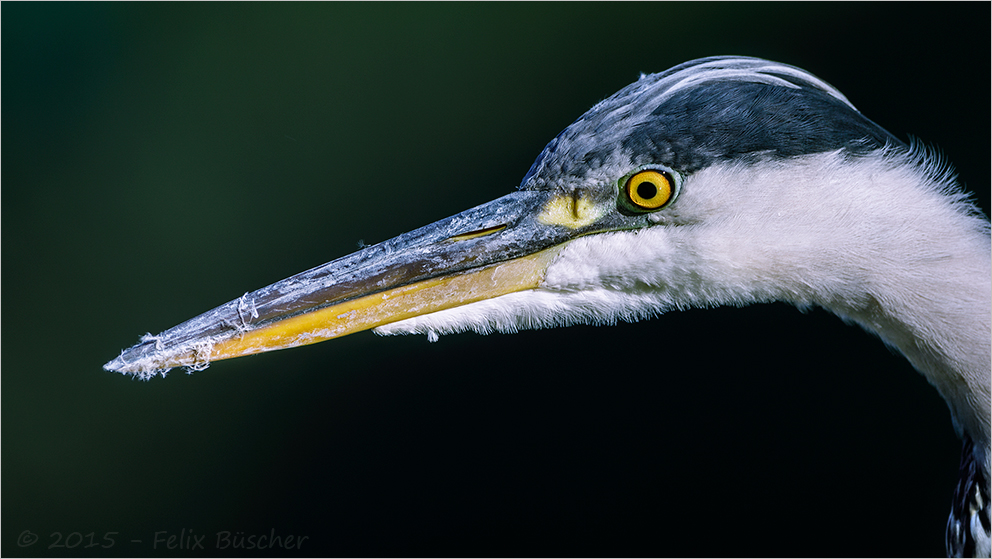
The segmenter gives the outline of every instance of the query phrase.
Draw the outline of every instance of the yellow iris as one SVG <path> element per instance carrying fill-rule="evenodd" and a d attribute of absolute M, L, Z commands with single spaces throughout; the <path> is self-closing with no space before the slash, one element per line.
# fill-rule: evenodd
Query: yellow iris
<path fill-rule="evenodd" d="M 653 170 L 646 170 L 637 173 L 628 180 L 625 188 L 628 198 L 636 207 L 646 210 L 655 210 L 660 208 L 671 199 L 673 191 L 671 180 L 665 173 Z"/>

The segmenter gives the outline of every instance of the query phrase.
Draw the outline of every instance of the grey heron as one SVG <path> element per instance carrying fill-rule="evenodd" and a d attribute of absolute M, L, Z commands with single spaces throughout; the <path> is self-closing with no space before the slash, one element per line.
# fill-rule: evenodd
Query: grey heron
<path fill-rule="evenodd" d="M 593 107 L 546 145 L 514 193 L 254 291 L 139 343 L 105 365 L 106 369 L 147 379 L 180 365 L 196 371 L 217 360 L 317 342 L 372 328 L 379 334 L 423 333 L 431 339 L 454 331 L 513 332 L 521 329 L 635 321 L 675 309 L 783 301 L 801 308 L 821 307 L 873 333 L 904 356 L 944 397 L 963 445 L 960 473 L 945 534 L 950 555 L 990 555 L 990 321 L 992 292 L 989 225 L 939 157 L 917 142 L 905 143 L 862 115 L 838 90 L 801 68 L 754 58 L 712 57 L 687 62 L 659 74 L 646 75 Z"/>

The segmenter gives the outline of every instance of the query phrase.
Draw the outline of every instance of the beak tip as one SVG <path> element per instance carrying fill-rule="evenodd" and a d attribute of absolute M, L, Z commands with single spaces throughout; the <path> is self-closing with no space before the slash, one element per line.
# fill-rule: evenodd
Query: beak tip
<path fill-rule="evenodd" d="M 143 379 L 151 378 L 156 373 L 150 372 L 142 371 L 140 367 L 135 367 L 135 363 L 129 363 L 123 359 L 123 353 L 122 355 L 110 361 L 103 365 L 103 369 L 109 372 L 118 373 L 125 375 L 137 376 Z"/>
<path fill-rule="evenodd" d="M 119 356 L 103 365 L 103 369 L 109 372 L 133 376 L 143 380 L 148 380 L 160 373 L 165 373 L 170 367 L 163 368 L 155 366 L 155 362 L 148 359 L 144 359 L 139 356 L 138 359 L 129 361 L 124 358 L 127 353 L 133 353 L 134 348 L 121 353 Z"/>

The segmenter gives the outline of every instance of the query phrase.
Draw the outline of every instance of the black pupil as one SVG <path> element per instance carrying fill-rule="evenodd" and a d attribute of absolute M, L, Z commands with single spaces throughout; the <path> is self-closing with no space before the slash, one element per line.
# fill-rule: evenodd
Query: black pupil
<path fill-rule="evenodd" d="M 636 186 L 636 191 L 639 197 L 646 200 L 649 200 L 653 198 L 658 194 L 658 190 L 656 186 L 649 182 L 642 182 Z"/>

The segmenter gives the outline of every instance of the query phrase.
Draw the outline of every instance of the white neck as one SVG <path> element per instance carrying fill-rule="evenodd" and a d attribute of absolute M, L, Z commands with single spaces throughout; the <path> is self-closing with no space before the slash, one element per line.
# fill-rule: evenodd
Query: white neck
<path fill-rule="evenodd" d="M 899 350 L 940 392 L 949 405 L 957 429 L 966 431 L 985 453 L 990 445 L 990 370 L 992 274 L 988 224 L 961 195 L 952 178 L 924 150 L 916 148 L 908 154 L 889 153 L 849 160 L 838 154 L 824 154 L 768 165 L 725 167 L 703 171 L 695 178 L 701 183 L 736 183 L 736 190 L 709 188 L 707 184 L 695 184 L 700 200 L 687 206 L 705 213 L 707 206 L 734 206 L 734 216 L 701 225 L 702 231 L 686 234 L 686 241 L 714 283 L 733 287 L 724 303 L 783 300 L 801 307 L 817 305 L 858 324 Z"/>

